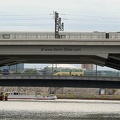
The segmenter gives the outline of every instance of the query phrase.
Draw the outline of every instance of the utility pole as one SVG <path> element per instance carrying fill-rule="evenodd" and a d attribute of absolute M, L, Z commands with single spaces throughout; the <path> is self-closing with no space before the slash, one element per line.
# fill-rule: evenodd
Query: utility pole
<path fill-rule="evenodd" d="M 54 14 L 55 16 L 55 38 L 60 38 L 59 31 L 63 31 L 64 29 L 64 23 L 61 23 L 61 18 L 59 18 L 59 12 L 58 14 L 55 10 Z"/>

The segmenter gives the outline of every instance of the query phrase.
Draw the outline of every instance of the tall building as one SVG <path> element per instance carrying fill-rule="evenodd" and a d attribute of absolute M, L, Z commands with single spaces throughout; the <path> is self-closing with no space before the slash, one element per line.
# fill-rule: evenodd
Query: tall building
<path fill-rule="evenodd" d="M 93 70 L 93 64 L 82 64 L 81 67 L 87 70 Z"/>

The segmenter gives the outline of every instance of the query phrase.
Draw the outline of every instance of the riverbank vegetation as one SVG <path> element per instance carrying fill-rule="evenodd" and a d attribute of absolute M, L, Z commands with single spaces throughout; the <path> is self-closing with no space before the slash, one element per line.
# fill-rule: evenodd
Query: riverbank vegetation
<path fill-rule="evenodd" d="M 60 99 L 94 99 L 97 100 L 95 99 L 102 100 L 120 100 L 120 95 L 81 95 L 67 94 L 56 94 L 57 98 Z"/>

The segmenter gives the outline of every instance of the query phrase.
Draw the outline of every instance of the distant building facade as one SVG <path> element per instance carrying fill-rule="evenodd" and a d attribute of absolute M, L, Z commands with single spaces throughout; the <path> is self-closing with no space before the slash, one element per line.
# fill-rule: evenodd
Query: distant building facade
<path fill-rule="evenodd" d="M 17 65 L 7 66 L 0 67 L 0 70 L 7 69 L 14 72 L 18 72 L 22 70 L 24 70 L 24 64 L 15 64 Z"/>
<path fill-rule="evenodd" d="M 93 70 L 93 64 L 82 64 L 81 67 L 87 70 Z"/>

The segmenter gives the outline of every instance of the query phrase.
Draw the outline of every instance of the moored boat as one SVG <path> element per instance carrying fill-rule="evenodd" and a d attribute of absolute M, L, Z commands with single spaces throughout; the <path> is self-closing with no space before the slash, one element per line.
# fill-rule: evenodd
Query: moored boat
<path fill-rule="evenodd" d="M 17 100 L 53 100 L 57 99 L 57 96 L 55 95 L 49 94 L 51 95 L 36 95 L 38 94 L 32 95 L 28 95 L 24 93 L 14 92 L 6 92 L 8 95 L 8 100 L 11 100 L 9 99 L 14 100 L 12 99 Z"/>

